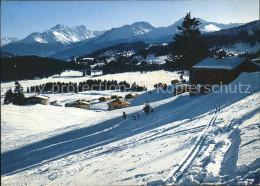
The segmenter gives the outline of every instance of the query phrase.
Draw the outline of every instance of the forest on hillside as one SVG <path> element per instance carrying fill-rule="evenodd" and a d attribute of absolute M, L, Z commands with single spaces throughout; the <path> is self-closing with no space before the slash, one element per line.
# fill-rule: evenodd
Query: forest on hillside
<path fill-rule="evenodd" d="M 90 67 L 89 66 L 81 65 L 74 62 L 66 62 L 50 58 L 46 58 L 34 56 L 17 56 L 19 57 L 3 58 L 1 60 L 1 81 L 21 80 L 26 79 L 45 78 L 51 76 L 55 74 L 59 74 L 64 71 L 67 70 L 86 70 Z"/>

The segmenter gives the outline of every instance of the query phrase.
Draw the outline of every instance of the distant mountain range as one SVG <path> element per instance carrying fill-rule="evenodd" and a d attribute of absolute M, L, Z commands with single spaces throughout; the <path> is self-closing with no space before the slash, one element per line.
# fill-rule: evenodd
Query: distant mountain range
<path fill-rule="evenodd" d="M 34 55 L 47 57 L 65 49 L 72 44 L 78 42 L 92 38 L 104 33 L 106 31 L 91 31 L 87 29 L 84 25 L 73 27 L 69 27 L 64 25 L 58 24 L 50 29 L 45 31 L 41 33 L 35 32 L 29 35 L 23 39 L 15 42 L 10 42 L 2 46 L 1 50 L 7 52 L 20 55 Z"/>
<path fill-rule="evenodd" d="M 1 39 L 1 46 L 7 45 L 8 44 L 13 43 L 20 40 L 19 38 L 15 37 L 10 37 L 12 38 L 6 37 L 2 38 Z"/>
<path fill-rule="evenodd" d="M 60 59 L 67 59 L 73 57 L 86 55 L 101 49 L 121 43 L 129 43 L 138 41 L 142 41 L 148 44 L 168 42 L 172 41 L 173 36 L 178 32 L 177 27 L 181 25 L 184 19 L 182 19 L 167 27 L 160 27 L 156 28 L 147 22 L 137 22 L 133 24 L 111 29 L 107 31 L 89 31 L 84 25 L 73 27 L 64 26 L 59 24 L 52 28 L 41 33 L 37 32 L 31 34 L 22 40 L 10 42 L 8 44 L 2 45 L 1 50 L 7 52 L 19 55 L 35 55 Z M 202 33 L 206 33 L 218 31 L 235 27 L 242 25 L 238 23 L 226 24 L 220 24 L 199 19 L 201 23 L 199 27 Z"/>
<path fill-rule="evenodd" d="M 210 48 L 216 50 L 223 49 L 227 52 L 232 52 L 233 54 L 248 53 L 254 53 L 259 52 L 260 48 L 259 49 L 260 41 L 260 21 L 254 21 L 249 23 L 235 27 L 230 28 L 217 31 L 204 32 L 203 36 L 207 43 Z M 169 43 L 154 44 L 150 45 L 151 44 L 146 44 L 141 41 L 136 42 L 128 43 L 122 43 L 107 47 L 86 55 L 78 57 L 78 59 L 100 57 L 110 57 L 114 58 L 116 56 L 130 54 L 144 56 L 152 55 L 159 56 L 168 55 L 172 49 L 172 45 Z"/>
<path fill-rule="evenodd" d="M 218 31 L 214 32 L 210 32 L 205 35 L 238 35 L 242 33 L 249 35 L 252 35 L 259 34 L 260 30 L 260 22 L 258 19 L 257 21 L 253 21 L 242 25 L 242 23 L 240 26 L 232 27 L 228 29 L 222 29 Z M 260 40 L 259 36 L 257 39 Z"/>

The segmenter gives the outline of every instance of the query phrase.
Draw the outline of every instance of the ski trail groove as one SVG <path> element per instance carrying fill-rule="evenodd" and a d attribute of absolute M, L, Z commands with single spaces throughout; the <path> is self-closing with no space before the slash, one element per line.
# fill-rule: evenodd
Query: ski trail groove
<path fill-rule="evenodd" d="M 220 111 L 220 106 L 213 105 L 215 108 L 215 112 L 209 123 L 207 125 L 202 135 L 198 137 L 198 139 L 197 141 L 190 152 L 184 159 L 180 165 L 166 181 L 166 183 L 170 182 L 171 184 L 175 179 L 175 183 L 178 183 L 182 177 L 188 170 L 190 166 L 193 162 L 201 150 L 204 145 L 205 141 L 207 137 L 208 130 L 210 126 L 214 125 L 215 122 Z"/>

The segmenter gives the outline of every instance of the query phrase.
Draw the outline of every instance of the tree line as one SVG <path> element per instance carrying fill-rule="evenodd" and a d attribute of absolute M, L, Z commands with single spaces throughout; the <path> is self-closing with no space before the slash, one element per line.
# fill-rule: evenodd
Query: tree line
<path fill-rule="evenodd" d="M 89 80 L 77 83 L 73 83 L 71 82 L 67 83 L 61 82 L 50 82 L 43 84 L 38 85 L 29 87 L 27 89 L 27 93 L 35 92 L 38 93 L 48 92 L 57 93 L 61 93 L 74 92 L 76 93 L 91 90 L 101 90 L 99 91 L 106 90 L 116 90 L 120 89 L 122 91 L 130 90 L 139 91 L 145 91 L 147 87 L 143 86 L 135 85 L 130 86 L 130 84 L 125 81 L 122 81 L 118 83 L 116 80 L 95 80 L 89 79 Z"/>
<path fill-rule="evenodd" d="M 73 62 L 66 62 L 50 58 L 44 58 L 36 56 L 17 56 L 19 57 L 3 58 L 1 60 L 1 81 L 5 81 L 20 80 L 26 79 L 45 78 L 51 76 L 55 74 L 59 74 L 62 72 L 66 70 L 87 70 L 91 67 L 87 66 L 78 64 L 72 61 Z"/>
<path fill-rule="evenodd" d="M 4 104 L 8 104 L 12 103 L 16 105 L 25 105 L 27 102 L 25 96 L 23 92 L 23 88 L 20 84 L 19 82 L 15 82 L 15 88 L 13 92 L 12 89 L 9 89 L 5 94 Z"/>

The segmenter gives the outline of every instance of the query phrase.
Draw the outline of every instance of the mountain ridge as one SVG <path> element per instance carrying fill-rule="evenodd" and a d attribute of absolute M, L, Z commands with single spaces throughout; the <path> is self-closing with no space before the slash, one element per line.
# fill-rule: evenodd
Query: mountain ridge
<path fill-rule="evenodd" d="M 22 40 L 19 42 L 24 42 L 28 44 L 35 42 L 46 43 L 54 43 L 56 42 L 64 44 L 69 44 L 91 38 L 97 36 L 95 35 L 94 35 L 93 31 L 87 29 L 86 26 L 82 25 L 71 27 L 65 25 L 59 24 L 58 24 L 53 27 L 41 33 L 39 32 L 35 32 L 30 34 Z"/>
<path fill-rule="evenodd" d="M 122 43 L 128 43 L 142 41 L 148 44 L 157 43 L 168 42 L 172 41 L 172 36 L 178 32 L 177 27 L 181 25 L 183 18 L 168 27 L 155 27 L 145 21 L 136 22 L 132 24 L 125 25 L 105 31 L 90 31 L 83 25 L 73 27 L 69 27 L 64 25 L 58 24 L 53 27 L 52 28 L 41 33 L 37 32 L 31 34 L 22 40 L 7 45 L 2 47 L 2 50 L 11 53 L 21 55 L 36 55 L 44 57 L 50 57 L 60 59 L 67 59 L 74 56 L 82 56 L 100 49 Z M 232 27 L 242 25 L 238 23 L 224 24 L 210 22 L 197 18 L 201 21 L 200 30 L 204 33 L 211 32 Z"/>

